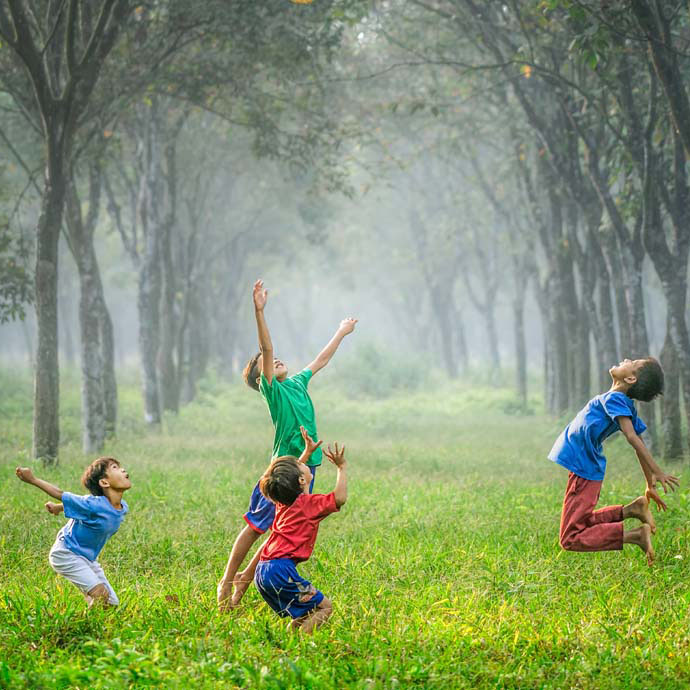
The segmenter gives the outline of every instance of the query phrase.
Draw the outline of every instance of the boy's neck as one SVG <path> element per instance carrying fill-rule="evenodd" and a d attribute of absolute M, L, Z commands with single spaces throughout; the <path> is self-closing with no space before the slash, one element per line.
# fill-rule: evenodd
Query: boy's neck
<path fill-rule="evenodd" d="M 624 381 L 613 379 L 611 387 L 608 392 L 620 392 L 626 394 L 631 386 Z"/>
<path fill-rule="evenodd" d="M 113 507 L 117 510 L 122 510 L 122 497 L 125 490 L 118 490 L 110 488 L 106 488 L 104 491 L 104 496 L 106 496 Z"/>

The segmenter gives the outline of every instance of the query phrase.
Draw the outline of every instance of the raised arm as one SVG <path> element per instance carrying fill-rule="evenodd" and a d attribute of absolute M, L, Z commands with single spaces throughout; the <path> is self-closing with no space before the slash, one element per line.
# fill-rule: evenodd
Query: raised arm
<path fill-rule="evenodd" d="M 339 509 L 347 501 L 347 484 L 345 452 L 345 447 L 339 448 L 338 443 L 334 443 L 334 451 L 330 446 L 322 453 L 337 467 L 337 475 L 336 484 L 333 491 L 336 505 Z"/>
<path fill-rule="evenodd" d="M 15 472 L 17 477 L 21 480 L 27 483 L 35 486 L 54 498 L 60 500 L 62 499 L 63 491 L 50 483 L 35 477 L 31 469 L 24 467 L 17 467 Z"/>
<path fill-rule="evenodd" d="M 320 370 L 327 365 L 335 352 L 338 348 L 344 337 L 353 331 L 358 319 L 350 318 L 345 318 L 340 324 L 336 332 L 329 342 L 311 363 L 307 367 L 314 375 Z"/>
<path fill-rule="evenodd" d="M 264 309 L 267 299 L 267 293 L 262 280 L 257 280 L 254 285 L 253 290 L 253 297 L 257 326 L 259 345 L 262 355 L 262 372 L 268 383 L 271 384 L 274 374 L 274 360 L 272 343 L 264 315 Z"/>
<path fill-rule="evenodd" d="M 622 415 L 616 418 L 623 434 L 635 451 L 642 470 L 645 476 L 647 485 L 646 495 L 648 499 L 654 500 L 659 510 L 666 510 L 667 506 L 656 491 L 656 484 L 660 483 L 666 494 L 669 488 L 674 491 L 679 482 L 678 478 L 665 472 L 657 465 L 642 439 L 635 431 L 631 418 Z"/>

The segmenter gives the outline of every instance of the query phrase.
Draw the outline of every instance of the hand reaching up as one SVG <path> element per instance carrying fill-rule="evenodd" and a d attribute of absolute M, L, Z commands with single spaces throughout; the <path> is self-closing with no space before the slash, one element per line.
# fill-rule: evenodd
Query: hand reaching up
<path fill-rule="evenodd" d="M 255 282 L 253 289 L 253 298 L 254 304 L 256 311 L 263 311 L 267 300 L 267 291 L 264 287 L 264 282 L 260 279 Z"/>
<path fill-rule="evenodd" d="M 323 441 L 315 442 L 308 434 L 304 426 L 300 426 L 300 431 L 305 443 L 305 447 L 303 452 L 299 459 L 300 462 L 305 462 L 311 455 L 314 451 L 322 445 Z"/>
<path fill-rule="evenodd" d="M 350 317 L 342 320 L 339 327 L 339 331 L 344 335 L 354 332 L 355 326 L 358 321 L 357 319 Z"/>
<path fill-rule="evenodd" d="M 346 463 L 345 456 L 345 446 L 339 447 L 337 441 L 334 445 L 334 451 L 329 444 L 327 449 L 322 452 L 328 459 L 331 462 L 338 468 L 344 467 Z"/>

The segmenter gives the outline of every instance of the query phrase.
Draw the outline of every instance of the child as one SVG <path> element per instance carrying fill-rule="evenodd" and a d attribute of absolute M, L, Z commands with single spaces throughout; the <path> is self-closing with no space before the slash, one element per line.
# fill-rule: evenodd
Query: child
<path fill-rule="evenodd" d="M 82 483 L 91 495 L 81 496 L 66 492 L 45 481 L 35 477 L 30 468 L 16 467 L 16 477 L 39 488 L 62 503 L 46 502 L 45 507 L 50 513 L 57 515 L 64 510 L 64 515 L 71 519 L 58 533 L 49 555 L 49 561 L 53 569 L 80 589 L 90 607 L 96 602 L 105 605 L 119 605 L 119 600 L 96 559 L 106 542 L 118 529 L 128 511 L 128 506 L 122 497 L 124 492 L 131 487 L 129 475 L 116 459 L 109 457 L 100 457 L 87 467 L 82 477 Z"/>
<path fill-rule="evenodd" d="M 346 335 L 353 331 L 358 320 L 352 318 L 344 319 L 333 337 L 312 363 L 296 375 L 288 378 L 288 371 L 282 361 L 274 358 L 272 341 L 263 315 L 268 293 L 263 286 L 263 281 L 259 280 L 252 287 L 260 350 L 246 365 L 243 374 L 246 383 L 261 394 L 267 403 L 275 431 L 272 457 L 287 455 L 299 456 L 304 446 L 299 427 L 304 426 L 312 438 L 317 438 L 314 408 L 307 389 L 310 379 L 328 363 Z M 243 516 L 247 524 L 235 540 L 224 574 L 217 587 L 217 601 L 222 611 L 236 607 L 252 581 L 259 556 L 259 550 L 244 572 L 237 572 L 247 554 L 256 540 L 271 527 L 275 514 L 275 505 L 263 496 L 257 483 L 252 494 L 248 512 Z M 307 463 L 312 475 L 310 491 L 317 466 L 321 464 L 321 451 L 319 447 Z"/>
<path fill-rule="evenodd" d="M 260 489 L 264 496 L 276 504 L 276 513 L 270 536 L 263 547 L 255 575 L 255 583 L 262 597 L 279 616 L 292 618 L 291 627 L 309 634 L 332 615 L 332 603 L 308 581 L 298 574 L 296 564 L 309 558 L 313 550 L 321 520 L 340 509 L 347 499 L 345 448 L 329 449 L 323 453 L 337 467 L 337 480 L 333 491 L 328 494 L 310 494 L 309 488 L 312 477 L 306 462 L 309 456 L 322 444 L 313 442 L 302 427 L 306 447 L 299 459 L 292 456 L 283 456 L 274 459 L 260 481 Z"/>
<path fill-rule="evenodd" d="M 660 363 L 651 357 L 632 361 L 628 358 L 609 370 L 613 383 L 609 391 L 590 400 L 559 436 L 548 457 L 570 471 L 563 506 L 560 531 L 560 543 L 563 549 L 574 551 L 620 550 L 625 543 L 636 544 L 646 553 L 648 564 L 652 564 L 654 557 L 651 536 L 657 530 L 649 506 L 649 499 L 655 500 L 658 510 L 666 510 L 666 505 L 657 492 L 655 484 L 660 483 L 666 492 L 669 487 L 674 491 L 679 479 L 663 472 L 655 462 L 640 436 L 647 427 L 638 416 L 633 400 L 650 401 L 663 392 L 664 378 Z M 647 482 L 646 494 L 637 498 L 631 504 L 606 507 L 595 511 L 606 467 L 606 460 L 602 451 L 602 442 L 618 430 L 622 432 L 636 453 Z M 644 524 L 630 531 L 624 530 L 623 521 L 627 518 L 636 518 Z"/>

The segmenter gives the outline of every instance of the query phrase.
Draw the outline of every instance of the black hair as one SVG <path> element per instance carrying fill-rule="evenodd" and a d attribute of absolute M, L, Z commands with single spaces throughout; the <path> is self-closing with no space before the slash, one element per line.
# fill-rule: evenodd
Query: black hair
<path fill-rule="evenodd" d="M 652 357 L 648 357 L 637 373 L 637 380 L 627 391 L 628 397 L 645 402 L 650 402 L 659 395 L 663 394 L 664 386 L 664 373 L 659 361 Z"/>
<path fill-rule="evenodd" d="M 119 461 L 112 457 L 99 457 L 87 467 L 82 476 L 82 483 L 87 490 L 93 495 L 98 496 L 103 495 L 103 490 L 99 483 L 100 479 L 105 478 L 108 468 L 113 463 L 120 467 Z"/>
<path fill-rule="evenodd" d="M 262 353 L 260 351 L 252 357 L 248 362 L 245 367 L 242 374 L 245 381 L 249 387 L 258 392 L 259 390 L 259 384 L 257 383 L 257 379 L 261 373 L 258 368 L 257 364 L 258 360 Z"/>
<path fill-rule="evenodd" d="M 263 495 L 273 502 L 290 506 L 303 491 L 300 479 L 302 475 L 300 463 L 294 456 L 281 456 L 273 460 L 259 482 L 259 487 Z"/>

